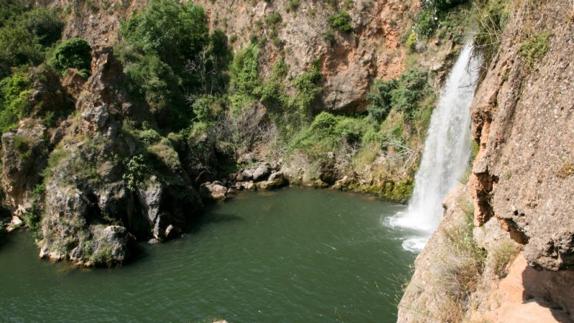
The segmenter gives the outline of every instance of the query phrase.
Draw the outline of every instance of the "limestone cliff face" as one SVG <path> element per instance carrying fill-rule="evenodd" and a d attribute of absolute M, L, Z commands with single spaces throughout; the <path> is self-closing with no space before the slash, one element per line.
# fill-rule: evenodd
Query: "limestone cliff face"
<path fill-rule="evenodd" d="M 523 320 L 532 321 L 574 321 L 574 308 L 570 298 L 574 291 L 574 219 L 572 215 L 574 190 L 574 104 L 572 98 L 574 87 L 574 66 L 571 61 L 574 50 L 574 26 L 571 1 L 563 1 L 514 2 L 512 14 L 503 35 L 500 49 L 486 70 L 485 77 L 478 88 L 472 109 L 472 127 L 475 141 L 479 144 L 480 150 L 473 164 L 471 177 L 465 188 L 474 206 L 474 244 L 485 251 L 470 286 L 458 280 L 448 282 L 440 281 L 441 253 L 454 247 L 453 241 L 437 242 L 445 239 L 445 232 L 439 228 L 424 251 L 418 256 L 415 273 L 399 306 L 399 322 L 433 322 L 453 305 L 444 303 L 452 290 L 463 291 L 462 297 L 449 298 L 460 302 L 459 315 L 446 321 L 472 321 L 515 322 Z M 456 208 L 449 201 L 441 228 L 454 222 L 451 209 Z M 464 273 L 464 268 L 453 267 L 454 272 Z M 518 242 L 518 250 L 510 246 Z"/>
<path fill-rule="evenodd" d="M 337 9 L 326 1 L 302 1 L 297 9 L 290 9 L 288 1 L 260 1 L 254 6 L 252 1 L 234 1 L 228 2 L 203 0 L 199 2 L 208 10 L 213 25 L 238 38 L 233 46 L 242 46 L 249 42 L 251 36 L 274 38 L 269 27 L 258 30 L 257 25 L 272 13 L 277 13 L 283 18 L 276 28 L 280 44 L 268 42 L 263 51 L 265 54 L 264 61 L 273 62 L 280 52 L 285 52 L 286 61 L 291 67 L 292 76 L 298 75 L 317 59 L 321 61 L 325 84 L 322 98 L 325 109 L 337 111 L 351 111 L 364 109 L 364 99 L 372 79 L 387 79 L 397 77 L 404 70 L 405 48 L 401 44 L 401 38 L 408 30 L 410 20 L 416 11 L 418 1 L 372 1 L 364 0 L 354 1 L 349 11 L 352 18 L 353 31 L 346 33 L 333 31 L 334 41 L 330 42 L 327 36 L 329 29 L 329 17 L 335 13 Z"/>
<path fill-rule="evenodd" d="M 373 79 L 388 79 L 397 77 L 405 68 L 406 49 L 401 44 L 420 3 L 418 0 L 403 1 L 399 0 L 375 1 L 365 0 L 355 1 L 348 11 L 352 19 L 353 32 L 338 32 L 329 28 L 329 17 L 336 13 L 339 8 L 323 1 L 301 1 L 297 7 L 290 6 L 288 0 L 266 1 L 253 1 L 245 0 L 219 1 L 202 0 L 193 2 L 204 7 L 209 17 L 211 27 L 223 30 L 232 40 L 232 46 L 236 49 L 244 47 L 254 37 L 267 40 L 261 49 L 264 73 L 269 71 L 278 56 L 284 56 L 292 77 L 300 74 L 316 61 L 320 60 L 325 81 L 322 97 L 322 106 L 327 110 L 343 112 L 363 111 L 365 107 L 365 96 Z M 64 34 L 65 38 L 80 36 L 89 41 L 91 45 L 97 48 L 113 46 L 117 41 L 121 21 L 147 4 L 147 0 L 114 1 L 104 0 L 82 1 L 60 0 L 41 0 L 36 3 L 63 8 L 69 13 Z M 280 17 L 278 22 L 268 22 L 271 14 Z"/>
<path fill-rule="evenodd" d="M 574 49 L 574 26 L 567 10 L 569 1 L 540 3 L 530 10 L 526 5 L 514 17 L 503 37 L 502 50 L 495 59 L 476 96 L 473 112 L 473 131 L 475 138 L 480 144 L 480 151 L 474 165 L 470 187 L 475 200 L 477 224 L 481 225 L 493 216 L 501 220 L 517 239 L 525 244 L 525 255 L 530 264 L 553 270 L 564 269 L 574 266 L 574 220 L 572 216 L 574 188 L 574 106 L 572 98 L 574 87 L 574 67 L 571 62 Z M 531 61 L 525 53 L 527 44 L 537 37 L 547 38 L 548 50 L 543 56 Z"/>

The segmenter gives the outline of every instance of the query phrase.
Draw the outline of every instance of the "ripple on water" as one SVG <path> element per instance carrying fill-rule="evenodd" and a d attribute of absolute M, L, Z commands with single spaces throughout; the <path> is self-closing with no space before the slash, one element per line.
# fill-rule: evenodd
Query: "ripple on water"
<path fill-rule="evenodd" d="M 65 265 L 54 265 L 39 261 L 31 239 L 25 234 L 13 235 L 14 243 L 5 245 L 0 251 L 0 264 L 10 264 L 0 266 L 0 277 L 9 277 L 0 289 L 0 321 L 74 322 L 80 319 L 86 322 L 105 321 L 112 322 L 205 321 L 224 318 L 232 322 L 329 322 L 340 320 L 347 322 L 396 322 L 396 303 L 403 283 L 410 274 L 409 267 L 415 256 L 402 250 L 400 237 L 402 233 L 380 225 L 380 216 L 386 217 L 397 212 L 403 206 L 338 192 L 293 189 L 269 194 L 241 194 L 238 199 L 217 206 L 209 211 L 202 226 L 182 239 L 161 245 L 144 246 L 145 257 L 123 267 L 110 270 L 64 271 Z"/>

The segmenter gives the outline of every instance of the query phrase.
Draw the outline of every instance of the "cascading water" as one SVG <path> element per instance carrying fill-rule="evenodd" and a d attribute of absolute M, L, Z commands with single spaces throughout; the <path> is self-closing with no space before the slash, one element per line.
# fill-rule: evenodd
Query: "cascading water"
<path fill-rule="evenodd" d="M 433 111 L 420 166 L 415 178 L 415 189 L 406 211 L 387 219 L 387 224 L 393 227 L 401 227 L 415 231 L 413 235 L 407 237 L 403 244 L 404 249 L 415 252 L 422 249 L 430 236 L 439 224 L 442 214 L 442 201 L 464 173 L 468 164 L 470 153 L 470 109 L 478 77 L 481 60 L 477 57 L 473 56 L 472 43 L 468 42 L 464 47 L 448 78 L 438 103 L 437 108 Z"/>

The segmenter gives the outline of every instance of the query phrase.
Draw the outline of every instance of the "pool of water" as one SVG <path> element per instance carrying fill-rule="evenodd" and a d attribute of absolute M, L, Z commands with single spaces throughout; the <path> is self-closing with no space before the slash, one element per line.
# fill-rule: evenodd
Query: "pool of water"
<path fill-rule="evenodd" d="M 232 322 L 395 322 L 402 284 L 410 275 L 409 267 L 415 256 L 401 248 L 401 234 L 382 225 L 382 217 L 391 216 L 405 207 L 360 195 L 318 190 L 289 189 L 270 193 L 246 193 L 229 202 L 217 205 L 207 212 L 202 224 L 181 239 L 160 245 L 144 245 L 142 258 L 120 268 L 80 270 L 63 263 L 53 264 L 37 259 L 37 251 L 29 234 L 24 232 L 8 235 L 0 244 L 0 322 L 211 322 L 217 319 L 225 319 Z"/>

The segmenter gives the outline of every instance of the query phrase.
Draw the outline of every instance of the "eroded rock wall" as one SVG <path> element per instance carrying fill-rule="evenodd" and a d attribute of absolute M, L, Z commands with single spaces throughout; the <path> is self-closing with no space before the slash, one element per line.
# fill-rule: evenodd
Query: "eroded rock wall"
<path fill-rule="evenodd" d="M 211 27 L 223 30 L 232 40 L 231 45 L 237 50 L 249 44 L 253 38 L 266 39 L 261 52 L 263 74 L 268 73 L 278 57 L 284 56 L 290 68 L 290 77 L 300 75 L 316 61 L 320 60 L 325 84 L 322 95 L 322 105 L 324 109 L 341 113 L 365 110 L 365 96 L 373 79 L 394 79 L 405 69 L 406 49 L 402 44 L 402 38 L 408 33 L 412 19 L 419 7 L 419 0 L 402 1 L 398 0 L 372 1 L 368 0 L 354 1 L 348 10 L 352 18 L 353 31 L 339 32 L 329 27 L 329 18 L 344 6 L 322 1 L 302 1 L 295 9 L 288 0 L 265 1 L 234 0 L 225 1 L 198 0 L 193 2 L 204 7 L 209 18 Z M 112 47 L 118 40 L 121 21 L 146 5 L 148 0 L 113 1 L 105 0 L 79 1 L 65 0 L 38 0 L 37 4 L 61 7 L 68 13 L 64 37 L 84 37 L 94 48 Z M 269 23 L 269 15 L 279 15 L 279 23 Z"/>
<path fill-rule="evenodd" d="M 528 319 L 534 321 L 574 321 L 574 309 L 570 300 L 574 292 L 574 219 L 572 212 L 574 205 L 574 100 L 574 66 L 572 60 L 574 49 L 574 23 L 572 3 L 566 0 L 554 1 L 514 1 L 509 21 L 501 38 L 502 42 L 477 91 L 472 108 L 472 127 L 474 138 L 480 147 L 466 189 L 473 203 L 475 231 L 472 241 L 486 252 L 481 273 L 475 277 L 476 285 L 466 289 L 467 295 L 460 300 L 464 313 L 454 320 L 506 322 Z M 452 244 L 436 242 L 446 239 L 444 231 L 439 228 L 425 249 L 417 258 L 415 271 L 401 302 L 399 310 L 399 322 L 434 322 L 433 317 L 448 310 L 441 297 L 433 297 L 438 289 L 444 289 L 445 293 L 464 286 L 461 281 L 436 283 L 437 276 L 436 269 L 442 261 L 440 253 L 452 248 Z M 441 228 L 454 220 L 448 206 Z M 511 248 L 511 244 L 518 244 L 516 251 Z"/>

